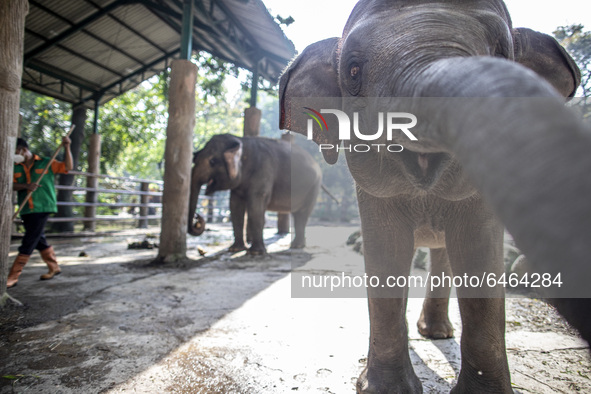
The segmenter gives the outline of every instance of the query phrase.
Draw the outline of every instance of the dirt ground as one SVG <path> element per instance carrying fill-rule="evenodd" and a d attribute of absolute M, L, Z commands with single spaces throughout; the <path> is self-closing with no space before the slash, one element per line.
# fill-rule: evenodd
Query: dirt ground
<path fill-rule="evenodd" d="M 292 270 L 315 272 L 318 260 L 335 259 L 345 265 L 361 266 L 363 258 L 344 243 L 355 228 L 311 226 L 308 230 L 308 247 L 302 251 L 288 251 L 290 237 L 275 237 L 273 228 L 265 230 L 270 254 L 262 259 L 222 252 L 232 241 L 229 227 L 213 226 L 202 238 L 189 237 L 189 261 L 175 266 L 155 267 L 146 265 L 157 255 L 156 250 L 127 249 L 129 243 L 143 241 L 147 232 L 137 230 L 99 238 L 52 239 L 64 273 L 50 281 L 38 281 L 46 267 L 36 255 L 25 268 L 17 286 L 8 293 L 24 305 L 5 308 L 0 317 L 0 393 L 289 393 L 354 393 L 356 380 L 366 361 L 368 330 L 367 304 L 364 298 L 293 298 L 291 292 Z M 538 300 L 520 297 L 507 299 L 507 347 L 513 385 L 517 393 L 591 393 L 591 363 L 588 347 L 549 306 Z M 422 338 L 415 329 L 422 299 L 409 299 L 408 315 L 411 359 L 426 393 L 450 392 L 460 367 L 459 338 L 461 330 L 457 301 L 452 301 L 450 315 L 455 328 L 456 338 L 433 341 Z M 19 242 L 15 239 L 11 249 L 13 258 Z M 206 251 L 205 257 L 200 256 L 197 246 Z"/>

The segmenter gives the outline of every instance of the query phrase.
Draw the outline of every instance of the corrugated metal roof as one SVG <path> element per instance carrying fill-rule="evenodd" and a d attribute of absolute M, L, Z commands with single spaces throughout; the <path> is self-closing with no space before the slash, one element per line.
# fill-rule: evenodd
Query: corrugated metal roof
<path fill-rule="evenodd" d="M 95 102 L 104 103 L 167 68 L 172 60 L 179 57 L 183 0 L 29 0 L 30 8 L 25 27 L 23 88 L 74 103 L 83 103 L 93 107 Z M 204 50 L 220 58 L 252 71 L 258 66 L 260 76 L 275 83 L 285 66 L 295 54 L 294 46 L 268 12 L 261 0 L 194 0 L 193 24 L 193 51 Z"/>

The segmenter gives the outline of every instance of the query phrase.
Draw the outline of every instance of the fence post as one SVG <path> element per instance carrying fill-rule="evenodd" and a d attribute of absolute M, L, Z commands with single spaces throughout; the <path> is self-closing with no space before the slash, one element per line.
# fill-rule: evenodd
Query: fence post
<path fill-rule="evenodd" d="M 90 134 L 90 147 L 88 155 L 88 172 L 92 174 L 99 174 L 100 170 L 99 164 L 100 158 L 100 135 L 96 133 Z M 87 187 L 91 189 L 97 189 L 98 185 L 98 178 L 91 175 L 87 177 Z M 86 191 L 86 203 L 97 203 L 97 193 L 94 191 Z M 85 217 L 93 219 L 96 217 L 96 206 L 87 206 L 85 210 Z M 84 222 L 84 230 L 91 231 L 95 231 L 96 227 L 96 222 L 93 220 Z"/>
<path fill-rule="evenodd" d="M 207 218 L 206 222 L 209 223 L 213 223 L 214 221 L 214 213 L 215 199 L 215 195 L 208 197 L 207 202 Z"/>
<path fill-rule="evenodd" d="M 148 214 L 148 207 L 147 205 L 150 201 L 150 196 L 143 194 L 140 197 L 140 202 L 142 205 L 139 210 L 139 217 L 146 217 Z M 138 222 L 138 228 L 148 228 L 148 219 L 144 218 L 140 218 Z M 142 182 L 140 186 L 141 192 L 149 192 L 149 182 Z"/>

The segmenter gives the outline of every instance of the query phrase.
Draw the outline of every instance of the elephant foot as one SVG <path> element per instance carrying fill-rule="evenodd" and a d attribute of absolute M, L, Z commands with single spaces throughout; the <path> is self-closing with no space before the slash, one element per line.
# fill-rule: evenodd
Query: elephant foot
<path fill-rule="evenodd" d="M 450 394 L 488 393 L 514 394 L 514 392 L 511 386 L 508 368 L 506 372 L 498 373 L 490 373 L 479 371 L 465 372 L 466 367 L 463 366 L 456 385 L 450 392 Z"/>
<path fill-rule="evenodd" d="M 428 320 L 425 316 L 423 311 L 417 323 L 417 327 L 420 334 L 426 338 L 435 339 L 443 339 L 452 338 L 454 330 L 452 325 L 447 316 L 443 318 L 439 319 L 429 318 Z"/>
<path fill-rule="evenodd" d="M 236 253 L 247 249 L 246 245 L 243 243 L 237 243 L 235 242 L 234 244 L 230 246 L 228 250 L 232 253 Z"/>
<path fill-rule="evenodd" d="M 434 339 L 444 339 L 453 337 L 453 327 L 448 316 L 448 308 L 449 298 L 426 298 L 423 304 L 423 307 L 417 325 L 418 330 L 421 335 L 427 338 Z"/>
<path fill-rule="evenodd" d="M 261 256 L 266 254 L 266 248 L 263 246 L 257 245 L 253 245 L 248 249 L 247 254 L 253 256 Z"/>
<path fill-rule="evenodd" d="M 358 378 L 356 385 L 356 389 L 357 393 L 368 394 L 402 394 L 423 393 L 422 384 L 412 369 L 412 367 L 409 371 L 399 370 L 396 372 L 396 369 L 392 368 L 387 369 L 375 367 L 366 367 Z"/>
<path fill-rule="evenodd" d="M 298 239 L 296 236 L 292 242 L 290 248 L 293 249 L 301 249 L 305 248 L 306 244 L 305 239 Z"/>
<path fill-rule="evenodd" d="M 289 247 L 292 249 L 304 249 L 306 245 L 304 244 L 306 243 L 298 243 L 292 242 L 291 246 Z"/>

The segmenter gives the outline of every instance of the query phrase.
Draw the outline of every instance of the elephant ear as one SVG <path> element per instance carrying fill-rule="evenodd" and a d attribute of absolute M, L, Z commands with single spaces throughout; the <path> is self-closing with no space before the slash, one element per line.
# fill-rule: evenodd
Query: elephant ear
<path fill-rule="evenodd" d="M 518 28 L 513 30 L 515 54 L 515 60 L 521 64 L 529 68 L 545 79 L 552 85 L 565 97 L 573 97 L 581 81 L 581 74 L 579 69 L 575 62 L 562 46 L 551 36 L 526 28 Z"/>
<path fill-rule="evenodd" d="M 237 139 L 232 142 L 229 148 L 226 149 L 223 154 L 224 160 L 225 160 L 228 173 L 230 179 L 233 180 L 237 177 L 240 170 L 242 153 L 242 142 Z"/>
<path fill-rule="evenodd" d="M 307 120 L 311 119 L 310 114 L 303 111 L 307 110 L 312 111 L 313 103 L 322 101 L 313 98 L 328 99 L 332 106 L 337 105 L 340 109 L 341 99 L 341 91 L 339 87 L 337 76 L 337 53 L 339 38 L 330 38 L 310 45 L 290 64 L 281 77 L 279 90 L 280 104 L 280 129 L 307 135 Z M 318 144 L 331 144 L 332 149 L 322 149 L 326 161 L 332 165 L 338 160 L 338 152 L 337 147 L 340 142 L 338 138 L 338 126 L 336 122 L 323 128 L 321 123 L 313 122 L 313 140 Z"/>

